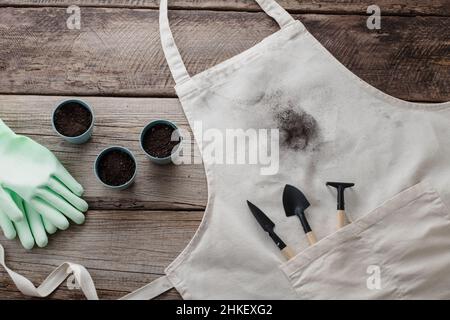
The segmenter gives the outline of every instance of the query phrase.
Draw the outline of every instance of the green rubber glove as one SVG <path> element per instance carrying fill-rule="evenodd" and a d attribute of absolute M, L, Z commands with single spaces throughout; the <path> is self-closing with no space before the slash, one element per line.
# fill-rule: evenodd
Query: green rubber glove
<path fill-rule="evenodd" d="M 56 231 L 56 227 L 47 221 L 45 224 L 43 218 L 31 206 L 27 204 L 15 193 L 7 191 L 10 195 L 16 205 L 23 214 L 24 218 L 18 222 L 14 222 L 2 211 L 0 211 L 0 226 L 4 234 L 7 239 L 14 239 L 17 235 L 24 248 L 29 249 L 33 248 L 35 243 L 40 247 L 45 247 L 48 242 L 48 238 L 46 232 L 52 233 Z"/>
<path fill-rule="evenodd" d="M 83 192 L 83 188 L 67 171 L 53 154 L 49 150 L 25 136 L 17 135 L 0 120 L 0 211 L 14 223 L 26 222 L 26 214 L 34 210 L 40 214 L 47 231 L 52 231 L 54 226 L 62 230 L 68 228 L 69 224 L 68 218 L 78 224 L 83 223 L 85 218 L 83 212 L 87 212 L 88 204 L 80 197 Z M 26 204 L 23 211 L 17 204 L 15 195 L 21 198 Z"/>

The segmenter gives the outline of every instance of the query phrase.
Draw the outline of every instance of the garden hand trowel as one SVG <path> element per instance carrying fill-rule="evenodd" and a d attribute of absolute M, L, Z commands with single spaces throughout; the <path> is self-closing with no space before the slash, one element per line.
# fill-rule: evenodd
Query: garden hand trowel
<path fill-rule="evenodd" d="M 307 220 L 304 212 L 310 205 L 304 194 L 298 189 L 291 185 L 286 185 L 284 189 L 283 196 L 283 204 L 285 212 L 287 217 L 296 215 L 299 218 L 309 243 L 311 245 L 315 244 L 317 241 L 315 236 Z"/>
<path fill-rule="evenodd" d="M 293 258 L 295 254 L 292 249 L 285 244 L 278 236 L 274 231 L 275 224 L 260 209 L 250 202 L 248 200 L 247 203 L 253 215 L 261 226 L 265 232 L 267 232 L 272 239 L 278 247 L 287 260 Z"/>

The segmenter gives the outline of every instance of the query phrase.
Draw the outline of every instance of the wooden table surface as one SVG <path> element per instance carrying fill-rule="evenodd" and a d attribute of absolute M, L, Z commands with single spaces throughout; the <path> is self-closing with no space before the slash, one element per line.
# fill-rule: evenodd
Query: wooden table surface
<path fill-rule="evenodd" d="M 201 220 L 207 197 L 206 181 L 202 165 L 156 166 L 148 162 L 138 147 L 138 136 L 142 127 L 152 119 L 163 118 L 175 121 L 185 129 L 189 128 L 173 89 L 174 84 L 161 50 L 158 28 L 158 0 L 0 0 L 0 117 L 17 133 L 28 135 L 54 152 L 68 169 L 85 187 L 90 209 L 85 224 L 51 236 L 48 248 L 25 251 L 16 240 L 8 241 L 0 234 L 0 241 L 6 250 L 8 265 L 14 270 L 28 277 L 37 285 L 61 262 L 70 261 L 82 264 L 91 272 L 101 298 L 108 299 L 117 298 L 161 276 L 165 267 L 181 252 L 195 232 Z M 372 0 L 318 0 L 314 1 L 278 0 L 281 4 L 303 22 L 315 37 L 350 70 L 374 86 L 401 99 L 424 102 L 450 101 L 450 0 L 377 0 L 382 11 L 381 30 L 369 30 L 366 26 L 366 9 Z M 170 0 L 170 17 L 174 35 L 189 72 L 195 74 L 243 51 L 277 30 L 276 24 L 260 10 L 253 0 Z M 75 146 L 62 141 L 51 131 L 50 114 L 56 102 L 68 96 L 77 96 L 89 102 L 95 110 L 97 120 L 93 139 L 85 145 Z M 135 185 L 129 190 L 118 192 L 105 189 L 94 178 L 92 169 L 95 156 L 108 145 L 124 145 L 137 154 L 139 172 Z M 2 268 L 0 272 L 0 299 L 17 299 L 22 297 Z M 81 6 L 81 30 L 68 30 L 66 7 L 74 4 Z M 55 298 L 84 298 L 79 290 L 69 290 L 65 283 L 50 297 Z M 174 289 L 159 298 L 167 299 L 180 298 Z"/>

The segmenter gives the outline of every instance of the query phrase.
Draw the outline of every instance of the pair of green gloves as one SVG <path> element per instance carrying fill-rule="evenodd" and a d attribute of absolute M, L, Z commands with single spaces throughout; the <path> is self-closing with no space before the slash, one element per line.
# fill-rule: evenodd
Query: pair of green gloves
<path fill-rule="evenodd" d="M 47 234 L 53 234 L 57 229 L 64 230 L 69 227 L 69 219 L 78 224 L 83 223 L 85 218 L 83 213 L 87 211 L 88 205 L 84 200 L 80 198 L 83 193 L 83 188 L 68 172 L 49 150 L 25 136 L 17 135 L 0 120 L 0 226 L 6 238 L 13 239 L 18 236 L 23 246 L 27 249 L 31 249 L 35 243 L 40 247 L 46 246 L 48 242 Z"/>

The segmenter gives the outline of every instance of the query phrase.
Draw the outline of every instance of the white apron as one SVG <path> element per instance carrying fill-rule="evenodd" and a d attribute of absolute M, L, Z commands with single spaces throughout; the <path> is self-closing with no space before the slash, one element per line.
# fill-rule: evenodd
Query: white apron
<path fill-rule="evenodd" d="M 260 175 L 261 164 L 225 165 L 204 161 L 208 184 L 208 203 L 202 223 L 188 246 L 165 271 L 165 276 L 125 297 L 131 299 L 151 298 L 173 287 L 186 299 L 355 299 L 450 298 L 450 214 L 446 205 L 450 204 L 450 103 L 428 104 L 406 102 L 385 94 L 358 78 L 336 60 L 305 28 L 300 22 L 295 20 L 273 0 L 257 0 L 264 11 L 278 22 L 281 29 L 252 48 L 193 77 L 188 74 L 172 37 L 167 18 L 167 0 L 161 0 L 160 25 L 162 43 L 166 58 L 176 83 L 176 91 L 191 126 L 200 120 L 204 130 L 215 129 L 221 132 L 231 128 L 252 129 L 278 128 L 280 132 L 280 161 L 278 174 Z M 40 296 L 48 295 L 67 276 L 66 271 L 73 272 L 88 298 L 97 298 L 91 278 L 83 267 L 73 264 L 63 264 L 37 289 L 23 277 L 7 269 L 20 290 L 26 294 Z M 283 189 L 286 183 L 299 187 L 312 203 L 306 213 L 319 242 L 310 248 L 297 218 L 286 218 L 281 201 Z M 249 212 L 246 200 L 256 203 L 276 224 L 276 231 L 298 254 L 288 262 Z M 357 186 L 346 191 L 347 215 L 352 223 L 336 232 L 336 190 L 325 187 L 325 181 L 353 181 Z M 201 150 L 205 152 L 202 137 L 196 136 Z M 0 247 L 0 261 L 5 268 L 3 251 Z"/>

